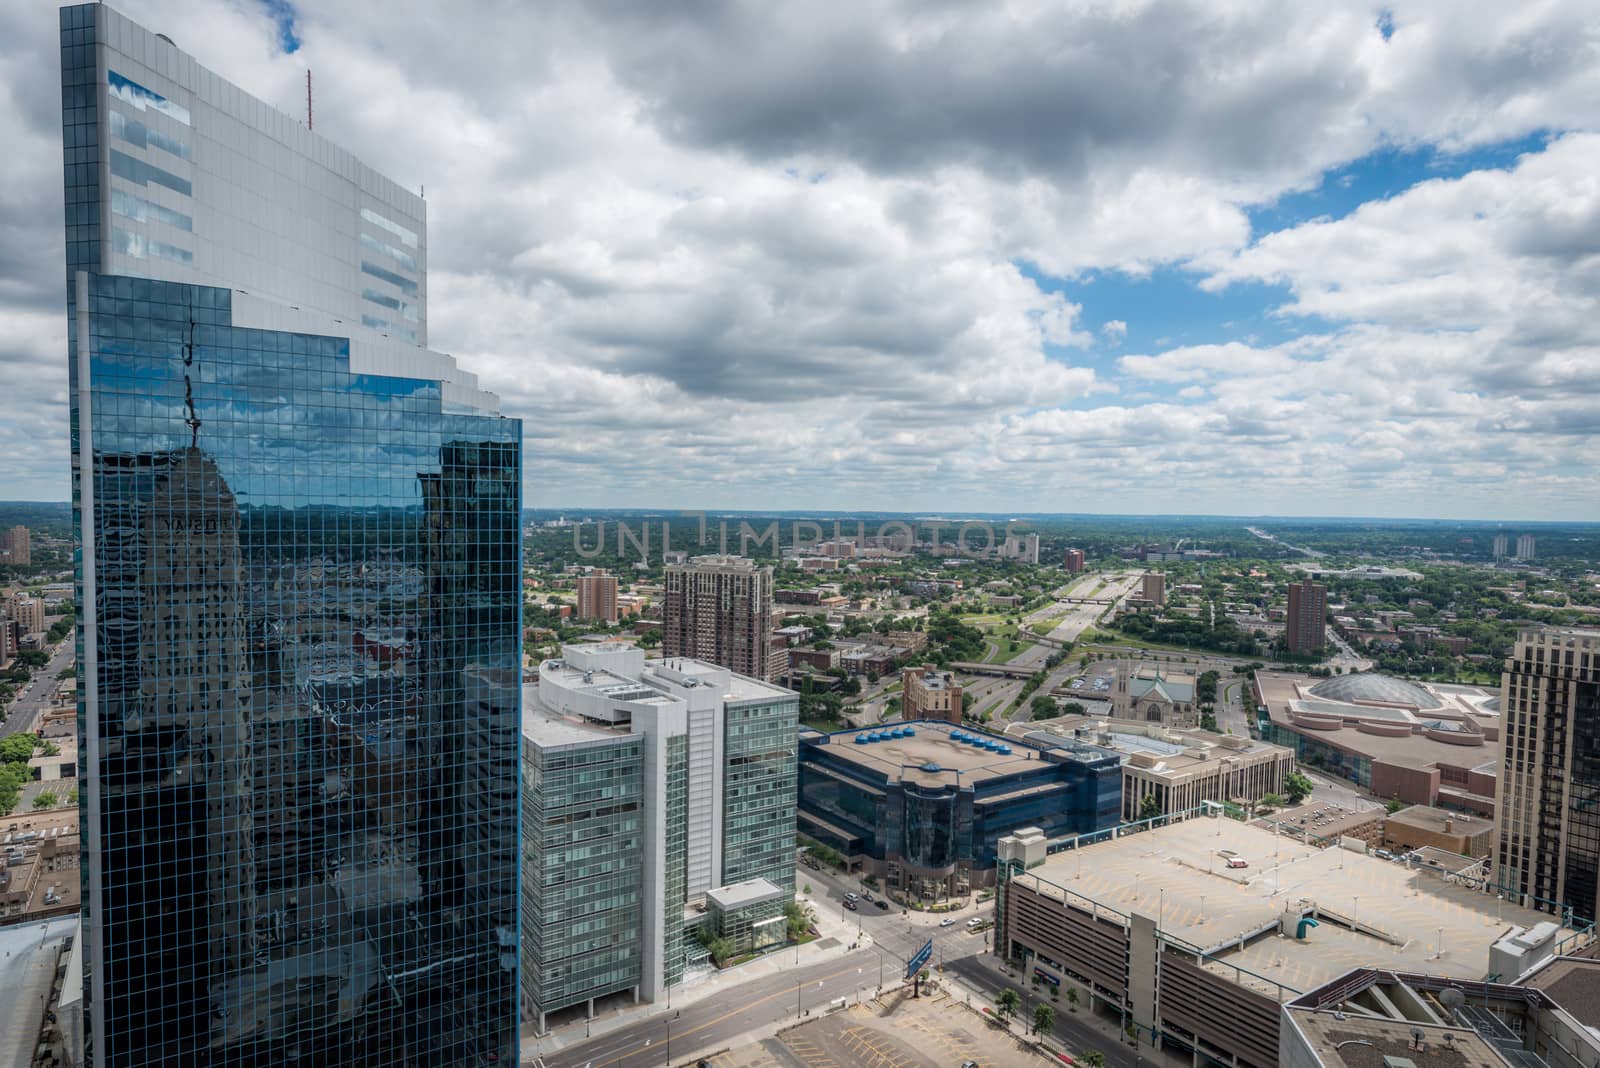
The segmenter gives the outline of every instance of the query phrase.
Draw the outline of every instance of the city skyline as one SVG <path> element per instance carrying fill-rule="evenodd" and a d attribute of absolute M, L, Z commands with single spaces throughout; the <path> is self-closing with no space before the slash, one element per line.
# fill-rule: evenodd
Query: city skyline
<path fill-rule="evenodd" d="M 962 23 L 866 6 L 673 20 L 646 7 L 599 17 L 561 4 L 540 13 L 537 30 L 454 9 L 446 48 L 430 15 L 376 21 L 359 7 L 140 0 L 127 11 L 290 115 L 304 114 L 307 66 L 315 76 L 316 126 L 380 169 L 428 189 L 442 225 L 429 255 L 429 344 L 459 357 L 527 423 L 542 473 L 535 504 L 926 510 L 956 498 L 973 511 L 1113 512 L 1595 520 L 1600 484 L 1583 450 L 1597 420 L 1589 254 L 1600 90 L 1579 4 L 1524 15 L 1488 7 L 1466 32 L 1447 10 L 1131 9 L 1124 18 L 1092 13 L 967 12 Z M 24 161 L 0 224 L 8 234 L 0 312 L 13 327 L 0 357 L 15 374 L 16 399 L 0 423 L 10 497 L 60 500 L 66 497 L 64 331 L 49 268 L 60 260 L 52 8 L 0 13 L 0 54 L 13 100 L 0 125 Z"/>

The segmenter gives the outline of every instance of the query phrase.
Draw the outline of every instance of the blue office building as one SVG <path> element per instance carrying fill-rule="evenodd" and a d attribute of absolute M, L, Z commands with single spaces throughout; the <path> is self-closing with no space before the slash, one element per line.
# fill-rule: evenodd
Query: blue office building
<path fill-rule="evenodd" d="M 86 1065 L 503 1065 L 517 1057 L 517 773 L 520 714 L 520 423 L 497 415 L 494 398 L 425 342 L 425 214 L 420 200 L 100 4 L 61 11 L 74 510 L 79 525 L 79 639 Z"/>
<path fill-rule="evenodd" d="M 1120 821 L 1120 758 L 1111 751 L 1063 739 L 1060 744 L 1022 742 L 939 722 L 920 721 L 826 734 L 809 730 L 801 731 L 798 814 L 799 831 L 843 853 L 855 868 L 874 876 L 900 897 L 929 902 L 964 894 L 994 881 L 997 840 L 1021 827 L 1039 827 L 1049 839 L 1113 827 Z"/>

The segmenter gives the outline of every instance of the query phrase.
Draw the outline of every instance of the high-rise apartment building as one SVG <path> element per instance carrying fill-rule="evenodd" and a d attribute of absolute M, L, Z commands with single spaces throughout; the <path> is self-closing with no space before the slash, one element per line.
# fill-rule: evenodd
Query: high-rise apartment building
<path fill-rule="evenodd" d="M 618 578 L 602 570 L 592 573 L 579 576 L 576 581 L 576 618 L 580 620 L 599 620 L 614 624 L 618 618 Z"/>
<path fill-rule="evenodd" d="M 70 399 L 78 552 L 85 1063 L 96 1066 L 508 1064 L 517 1056 L 516 784 L 520 690 L 520 430 L 450 357 L 426 350 L 426 219 L 422 201 L 297 122 L 232 86 L 171 44 L 100 4 L 61 10 Z"/>
<path fill-rule="evenodd" d="M 1600 915 L 1600 630 L 1542 627 L 1522 630 L 1505 664 L 1501 687 L 1501 757 L 1496 806 L 1498 820 L 1495 871 L 1497 881 L 1531 907 L 1547 911 L 1569 910 L 1571 915 L 1590 921 Z"/>
<path fill-rule="evenodd" d="M 1508 547 L 1508 539 L 1507 535 L 1501 534 L 1495 536 L 1492 543 L 1492 553 L 1495 560 L 1498 561 L 1502 559 L 1507 555 Z"/>
<path fill-rule="evenodd" d="M 1320 652 L 1326 644 L 1327 586 L 1308 580 L 1289 584 L 1287 591 L 1288 598 L 1284 638 L 1289 651 L 1298 654 Z"/>
<path fill-rule="evenodd" d="M 0 533 L 0 565 L 16 565 L 23 566 L 31 564 L 31 535 L 28 526 L 17 525 Z"/>
<path fill-rule="evenodd" d="M 1536 559 L 1536 539 L 1534 535 L 1525 534 L 1518 536 L 1516 544 L 1516 558 L 1522 561 L 1531 561 Z"/>
<path fill-rule="evenodd" d="M 46 631 L 46 615 L 44 603 L 41 599 L 24 593 L 13 595 L 8 604 L 8 611 L 11 618 L 17 623 L 20 637 Z"/>
<path fill-rule="evenodd" d="M 1035 564 L 1039 562 L 1040 539 L 1038 534 L 1007 534 L 997 553 L 1000 558 Z"/>
<path fill-rule="evenodd" d="M 1153 606 L 1160 607 L 1165 604 L 1165 579 L 1164 574 L 1157 572 L 1147 572 L 1142 576 L 1141 585 L 1142 598 Z"/>
<path fill-rule="evenodd" d="M 522 981 L 524 1010 L 544 1031 L 549 1014 L 627 991 L 654 1002 L 706 953 L 695 933 L 734 938 L 740 950 L 762 948 L 784 939 L 782 904 L 793 897 L 798 696 L 698 659 L 645 660 L 643 651 L 618 643 L 565 646 L 562 657 L 541 663 L 537 691 L 525 701 L 523 736 L 524 827 Z"/>
<path fill-rule="evenodd" d="M 1064 566 L 1069 573 L 1078 573 L 1084 570 L 1086 562 L 1084 550 L 1074 548 L 1070 548 L 1065 551 Z"/>
<path fill-rule="evenodd" d="M 772 569 L 741 556 L 696 556 L 684 564 L 667 566 L 664 577 L 663 650 L 667 657 L 692 657 L 725 667 L 740 674 L 770 682 L 786 667 L 786 658 L 773 656 L 773 624 Z"/>

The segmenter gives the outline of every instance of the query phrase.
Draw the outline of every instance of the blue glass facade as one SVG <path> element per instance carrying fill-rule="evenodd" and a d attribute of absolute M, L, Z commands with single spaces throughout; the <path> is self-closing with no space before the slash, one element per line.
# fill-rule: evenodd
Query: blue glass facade
<path fill-rule="evenodd" d="M 876 747 L 854 745 L 856 731 L 830 735 L 802 733 L 798 774 L 799 830 L 854 859 L 894 888 L 923 899 L 957 893 L 992 880 L 998 840 L 1020 827 L 1037 826 L 1052 838 L 1114 827 L 1119 822 L 1121 798 L 1120 760 L 1113 752 L 1067 742 L 1050 748 L 1008 743 L 1027 759 L 998 758 L 994 766 L 957 771 L 946 765 L 899 765 L 874 758 Z M 919 721 L 914 727 L 924 738 L 949 734 L 954 728 Z"/>
<path fill-rule="evenodd" d="M 74 394 L 73 424 L 84 445 L 74 503 L 88 517 L 79 578 L 90 606 L 80 640 L 83 682 L 86 982 L 94 1023 L 90 1065 L 464 1065 L 514 1062 L 517 1054 L 517 796 L 520 683 L 520 422 L 442 409 L 439 382 L 351 373 L 346 339 L 233 327 L 230 290 L 86 273 L 74 345 L 89 344 L 87 391 Z"/>

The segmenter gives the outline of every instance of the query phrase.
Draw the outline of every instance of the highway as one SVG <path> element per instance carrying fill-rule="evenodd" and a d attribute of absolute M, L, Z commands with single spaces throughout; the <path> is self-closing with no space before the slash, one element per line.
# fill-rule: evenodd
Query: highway
<path fill-rule="evenodd" d="M 31 729 L 38 711 L 50 705 L 49 699 L 57 684 L 56 676 L 72 664 L 75 653 L 75 640 L 70 636 L 53 648 L 50 662 L 45 667 L 33 669 L 30 681 L 19 688 L 15 699 L 8 708 L 5 722 L 0 725 L 0 738 Z"/>

